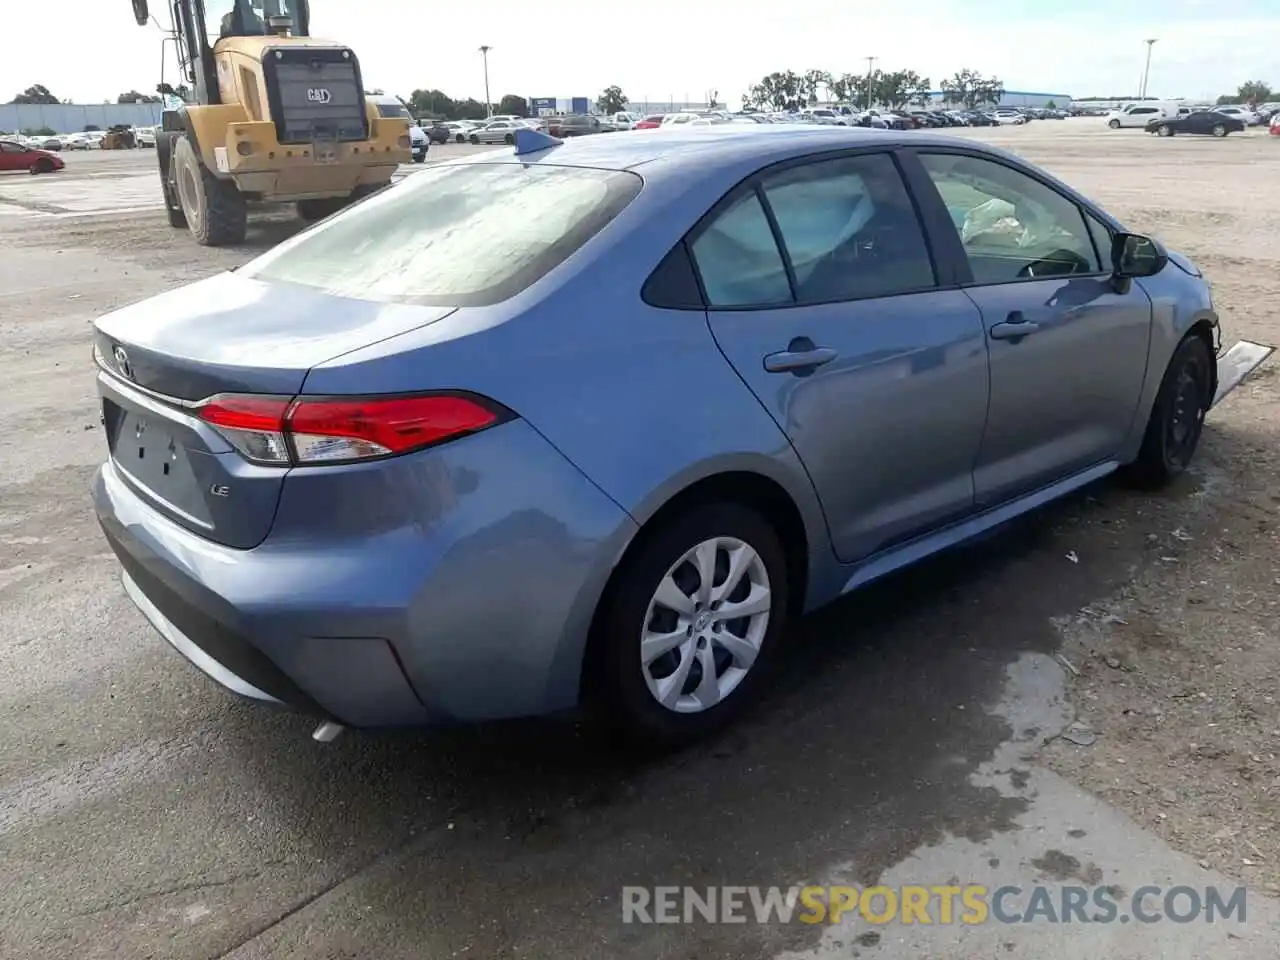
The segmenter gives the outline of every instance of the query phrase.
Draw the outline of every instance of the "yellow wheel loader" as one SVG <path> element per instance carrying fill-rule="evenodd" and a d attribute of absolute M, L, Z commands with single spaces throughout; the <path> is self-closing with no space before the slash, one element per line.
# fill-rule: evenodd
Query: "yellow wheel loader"
<path fill-rule="evenodd" d="M 188 228 L 199 244 L 210 246 L 235 245 L 245 240 L 248 204 L 294 202 L 303 219 L 318 220 L 387 184 L 399 165 L 412 160 L 408 119 L 381 116 L 365 96 L 359 62 L 351 48 L 310 37 L 308 0 L 172 0 L 170 10 L 179 63 L 193 102 L 166 101 L 156 145 L 164 199 L 171 226 Z M 130 0 L 139 26 L 151 21 L 147 0 Z"/>

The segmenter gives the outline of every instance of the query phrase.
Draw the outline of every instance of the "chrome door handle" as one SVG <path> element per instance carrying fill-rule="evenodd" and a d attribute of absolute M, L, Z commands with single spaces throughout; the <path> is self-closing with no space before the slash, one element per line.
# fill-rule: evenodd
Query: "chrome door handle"
<path fill-rule="evenodd" d="M 995 324 L 989 330 L 990 339 L 1001 340 L 1016 340 L 1039 331 L 1040 327 L 1037 323 L 1027 320 L 1022 312 L 1015 310 L 1008 314 L 1007 321 Z"/>
<path fill-rule="evenodd" d="M 811 349 L 782 351 L 768 355 L 764 358 L 764 366 L 767 372 L 776 373 L 784 372 L 801 373 L 809 372 L 836 359 L 838 355 L 835 349 L 815 347 Z"/>

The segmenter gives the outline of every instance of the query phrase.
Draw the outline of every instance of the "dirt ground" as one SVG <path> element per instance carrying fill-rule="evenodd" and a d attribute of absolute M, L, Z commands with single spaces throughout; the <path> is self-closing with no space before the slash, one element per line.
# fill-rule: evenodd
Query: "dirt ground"
<path fill-rule="evenodd" d="M 1155 497 L 1105 481 L 978 544 L 861 591 L 800 623 L 776 694 L 739 729 L 660 764 L 638 767 L 594 753 L 573 734 L 539 727 L 378 737 L 353 733 L 317 749 L 304 719 L 253 709 L 225 695 L 170 652 L 128 603 L 87 501 L 88 478 L 104 454 L 88 352 L 89 323 L 104 311 L 238 264 L 298 228 L 286 213 L 256 219 L 245 248 L 205 251 L 165 225 L 150 156 L 70 155 L 66 176 L 0 178 L 0 422 L 0 620 L 0 958 L 298 958 L 459 956 L 761 958 L 812 944 L 811 932 L 619 927 L 615 903 L 620 883 L 784 883 L 851 862 L 864 883 L 949 834 L 981 842 L 1012 827 L 1022 801 L 975 788 L 967 778 L 1011 734 L 1006 724 L 986 712 L 1010 664 L 1029 651 L 1063 657 L 1078 725 L 1041 747 L 1041 761 L 1204 863 L 1263 891 L 1280 892 L 1280 767 L 1276 667 L 1280 493 L 1278 357 L 1211 413 L 1193 472 Z M 1198 262 L 1213 282 L 1225 337 L 1280 344 L 1280 208 L 1273 193 L 1280 141 L 1263 135 L 1162 140 L 1085 119 L 969 133 L 1024 155 L 1091 195 L 1136 230 L 1153 233 Z M 1065 822 L 1052 850 L 1064 850 L 1091 825 Z M 930 956 L 973 958 L 939 940 Z"/>

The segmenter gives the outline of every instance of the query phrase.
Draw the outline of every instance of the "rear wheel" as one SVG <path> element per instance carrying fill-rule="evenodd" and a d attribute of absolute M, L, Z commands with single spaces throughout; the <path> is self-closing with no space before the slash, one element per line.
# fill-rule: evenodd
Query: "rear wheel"
<path fill-rule="evenodd" d="M 1213 126 L 1212 131 L 1212 135 L 1216 137 L 1224 137 L 1227 135 L 1228 131 L 1224 124 L 1218 123 Z"/>
<path fill-rule="evenodd" d="M 1113 119 L 1109 121 L 1108 126 L 1112 129 L 1119 129 L 1121 125 L 1119 119 Z"/>
<path fill-rule="evenodd" d="M 176 228 L 187 228 L 188 224 L 175 188 L 173 182 L 173 151 L 176 135 L 168 134 L 157 137 L 157 157 L 167 218 L 170 226 Z"/>
<path fill-rule="evenodd" d="M 466 142 L 466 138 L 464 134 L 458 133 L 455 138 L 457 144 L 462 144 Z"/>
<path fill-rule="evenodd" d="M 504 136 L 504 142 L 509 145 L 514 144 L 514 135 L 509 133 Z"/>
<path fill-rule="evenodd" d="M 470 138 L 470 143 L 473 145 L 479 145 L 479 137 L 473 134 Z"/>
<path fill-rule="evenodd" d="M 1139 486 L 1153 488 L 1167 483 L 1186 469 L 1194 455 L 1202 430 L 1205 415 L 1212 400 L 1214 358 L 1206 341 L 1195 333 L 1184 339 L 1175 352 L 1166 371 L 1154 404 L 1137 459 L 1126 467 L 1127 477 Z"/>
<path fill-rule="evenodd" d="M 175 141 L 173 163 L 181 209 L 192 235 L 202 246 L 222 246 L 243 243 L 247 230 L 247 212 L 245 199 L 232 182 L 217 178 L 204 166 L 190 137 L 182 136 Z"/>
<path fill-rule="evenodd" d="M 638 746 L 669 749 L 682 746 L 730 722 L 756 699 L 785 633 L 789 606 L 787 556 L 773 527 L 754 511 L 731 502 L 697 507 L 654 530 L 625 562 L 610 590 L 593 634 L 587 695 L 604 712 L 614 730 Z"/>

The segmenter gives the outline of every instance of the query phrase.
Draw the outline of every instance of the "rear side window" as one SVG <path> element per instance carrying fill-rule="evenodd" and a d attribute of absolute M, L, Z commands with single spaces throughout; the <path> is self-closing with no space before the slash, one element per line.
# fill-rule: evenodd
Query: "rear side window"
<path fill-rule="evenodd" d="M 709 305 L 713 307 L 735 307 L 777 305 L 791 302 L 792 294 L 784 263 L 765 212 L 756 193 L 752 191 L 742 194 L 717 216 L 692 242 L 691 248 Z"/>
<path fill-rule="evenodd" d="M 886 154 L 872 154 L 812 163 L 784 170 L 763 180 L 763 187 L 793 269 L 799 302 L 820 302 L 888 296 L 934 287 L 936 277 L 918 218 L 892 158 Z"/>
<path fill-rule="evenodd" d="M 263 280 L 297 284 L 348 298 L 401 301 L 434 305 L 478 306 L 506 300 L 549 272 L 594 236 L 638 194 L 643 182 L 638 175 L 626 171 L 504 163 L 475 163 L 426 169 L 304 232 L 240 268 L 243 275 Z"/>

